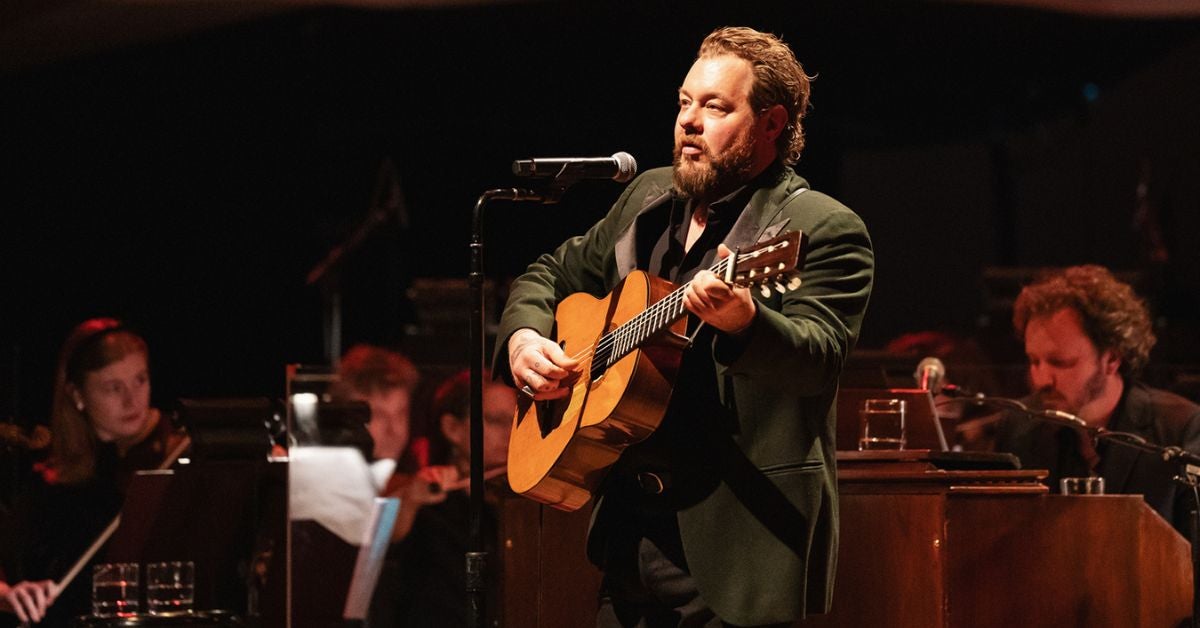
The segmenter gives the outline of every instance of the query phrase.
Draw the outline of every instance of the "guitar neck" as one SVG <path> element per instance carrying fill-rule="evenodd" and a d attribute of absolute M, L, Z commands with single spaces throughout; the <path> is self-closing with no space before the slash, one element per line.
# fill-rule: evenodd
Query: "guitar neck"
<path fill-rule="evenodd" d="M 602 337 L 597 343 L 592 371 L 603 370 L 631 352 L 652 336 L 668 327 L 687 314 L 683 301 L 683 294 L 691 282 L 689 281 L 626 322 Z M 708 269 L 719 276 L 723 276 L 732 260 L 725 257 Z"/>
<path fill-rule="evenodd" d="M 790 231 L 764 242 L 760 242 L 747 251 L 740 251 L 717 261 L 708 269 L 728 284 L 746 287 L 758 286 L 765 297 L 772 294 L 767 282 L 773 282 L 775 289 L 781 293 L 797 288 L 801 282 L 799 275 L 794 272 L 798 265 L 805 235 L 798 231 Z M 691 282 L 688 282 L 601 338 L 594 347 L 591 374 L 593 379 L 610 366 L 639 347 L 647 340 L 683 317 L 686 313 L 682 296 Z M 792 279 L 783 282 L 789 274 Z"/>

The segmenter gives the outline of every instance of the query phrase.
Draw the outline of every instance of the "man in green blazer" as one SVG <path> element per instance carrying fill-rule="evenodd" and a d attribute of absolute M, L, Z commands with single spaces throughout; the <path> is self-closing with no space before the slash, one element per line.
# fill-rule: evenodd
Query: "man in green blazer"
<path fill-rule="evenodd" d="M 873 256 L 868 232 L 859 217 L 834 199 L 813 190 L 791 170 L 803 146 L 802 118 L 808 106 L 809 80 L 789 48 L 775 36 L 744 28 L 722 28 L 708 35 L 680 89 L 673 167 L 651 170 L 631 183 L 606 217 L 588 231 L 538 259 L 513 285 L 500 325 L 495 367 L 507 380 L 538 401 L 567 396 L 571 374 L 578 364 L 553 341 L 556 303 L 577 291 L 603 297 L 634 269 L 683 285 L 693 343 L 685 351 L 662 424 L 649 438 L 626 449 L 601 485 L 588 542 L 588 556 L 605 571 L 598 625 L 773 625 L 829 610 L 836 564 L 838 530 L 835 455 L 835 401 L 839 373 L 858 336 L 873 280 Z M 800 288 L 764 297 L 726 284 L 709 270 L 715 260 L 786 230 L 801 230 L 808 237 Z"/>

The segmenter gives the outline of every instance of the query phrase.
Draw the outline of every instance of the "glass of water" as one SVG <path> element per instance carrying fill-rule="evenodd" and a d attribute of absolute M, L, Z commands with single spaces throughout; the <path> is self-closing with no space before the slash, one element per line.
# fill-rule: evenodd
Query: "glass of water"
<path fill-rule="evenodd" d="M 192 611 L 194 602 L 194 563 L 190 561 L 153 562 L 146 565 L 146 599 L 148 612 L 153 615 L 187 613 Z"/>
<path fill-rule="evenodd" d="M 92 589 L 92 607 L 93 615 L 99 617 L 123 617 L 135 615 L 139 612 L 139 565 L 135 563 L 104 563 L 93 566 Z"/>
<path fill-rule="evenodd" d="M 901 399 L 866 399 L 860 414 L 860 429 L 859 450 L 898 450 L 905 448 L 905 401 Z"/>

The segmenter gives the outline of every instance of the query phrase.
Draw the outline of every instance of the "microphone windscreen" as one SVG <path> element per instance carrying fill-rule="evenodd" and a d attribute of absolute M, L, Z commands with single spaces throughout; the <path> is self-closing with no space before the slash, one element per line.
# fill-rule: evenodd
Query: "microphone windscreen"
<path fill-rule="evenodd" d="M 618 173 L 612 178 L 618 182 L 626 182 L 631 180 L 637 173 L 637 164 L 635 158 L 630 154 L 624 151 L 615 153 L 612 157 L 618 166 Z"/>
<path fill-rule="evenodd" d="M 937 357 L 930 356 L 922 359 L 919 363 L 913 375 L 918 385 L 923 388 L 927 389 L 936 394 L 941 390 L 942 381 L 945 375 L 945 367 L 943 362 Z"/>

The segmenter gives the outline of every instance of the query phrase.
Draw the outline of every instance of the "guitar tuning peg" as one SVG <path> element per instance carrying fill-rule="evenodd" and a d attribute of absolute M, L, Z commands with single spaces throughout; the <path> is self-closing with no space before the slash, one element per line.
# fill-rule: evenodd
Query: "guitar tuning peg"
<path fill-rule="evenodd" d="M 776 291 L 782 294 L 786 292 L 787 288 L 782 282 L 777 280 L 774 284 Z"/>
<path fill-rule="evenodd" d="M 765 298 L 769 298 L 771 295 L 771 291 L 769 287 L 765 284 L 760 284 L 760 294 Z"/>
<path fill-rule="evenodd" d="M 800 287 L 802 283 L 801 277 L 799 275 L 795 275 L 788 281 L 787 288 L 790 290 L 794 290 Z"/>

